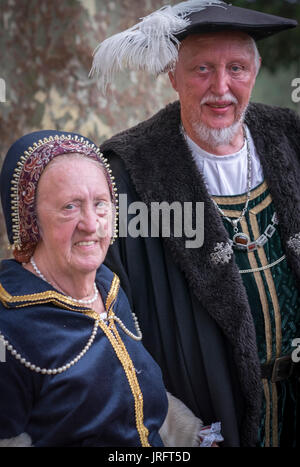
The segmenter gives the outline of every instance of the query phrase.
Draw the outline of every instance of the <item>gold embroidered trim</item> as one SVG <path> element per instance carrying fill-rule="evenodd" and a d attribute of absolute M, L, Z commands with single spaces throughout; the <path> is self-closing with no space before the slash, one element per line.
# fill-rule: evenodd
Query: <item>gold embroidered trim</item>
<path fill-rule="evenodd" d="M 150 447 L 148 439 L 149 431 L 145 426 L 143 420 L 144 417 L 143 412 L 143 396 L 136 375 L 135 369 L 131 359 L 114 323 L 113 319 L 110 319 L 109 326 L 105 326 L 105 324 L 99 323 L 99 325 L 110 341 L 122 365 L 129 383 L 134 398 L 135 408 L 135 415 L 137 430 L 139 434 L 142 447 Z"/>
<path fill-rule="evenodd" d="M 75 303 L 70 299 L 64 295 L 58 292 L 54 291 L 47 291 L 39 293 L 15 296 L 10 295 L 4 288 L 0 282 L 0 298 L 1 302 L 5 305 L 12 304 L 17 308 L 25 307 L 27 306 L 49 302 L 55 303 L 57 305 L 70 310 L 79 311 L 79 309 L 75 307 Z M 73 308 L 66 307 L 62 305 L 73 305 Z"/>
<path fill-rule="evenodd" d="M 213 198 L 217 204 L 225 205 L 236 204 L 241 204 L 246 202 L 247 194 L 242 194 L 244 195 L 230 196 L 213 196 Z M 264 181 L 263 183 L 256 188 L 251 191 L 250 201 L 251 200 L 252 200 L 258 196 L 260 196 L 268 187 L 266 182 Z M 239 214 L 240 216 L 240 211 Z"/>
<path fill-rule="evenodd" d="M 281 321 L 280 308 L 278 299 L 276 289 L 271 271 L 265 268 L 264 272 L 267 284 L 270 292 L 271 298 L 273 304 L 275 323 L 275 329 L 276 351 L 276 357 L 279 357 L 281 355 L 282 335 L 282 328 Z M 250 221 L 254 236 L 259 236 L 260 234 L 259 228 L 256 217 L 253 213 L 250 217 Z M 264 266 L 268 265 L 268 260 L 264 249 L 258 249 L 257 253 L 261 263 L 263 267 Z"/>
<path fill-rule="evenodd" d="M 272 391 L 272 447 L 279 447 L 278 418 L 278 395 L 276 383 L 272 383 L 271 385 Z"/>
<path fill-rule="evenodd" d="M 270 447 L 270 432 L 271 414 L 270 397 L 270 393 L 268 381 L 267 379 L 263 379 L 262 381 L 263 383 L 264 393 L 266 405 L 265 426 L 265 442 L 264 446 L 266 447 Z"/>
<path fill-rule="evenodd" d="M 250 213 L 256 215 L 266 208 L 267 207 L 272 203 L 272 198 L 270 194 L 268 194 L 265 199 L 258 204 L 258 205 L 253 208 L 249 210 Z"/>
<path fill-rule="evenodd" d="M 115 325 L 113 317 L 114 317 L 113 306 L 119 291 L 120 281 L 117 275 L 114 275 L 110 289 L 106 301 L 105 306 L 108 316 L 109 326 L 100 321 L 99 326 L 103 331 L 109 340 L 115 351 L 122 365 L 130 386 L 133 395 L 135 406 L 135 415 L 137 430 L 139 434 L 142 447 L 150 447 L 148 440 L 149 430 L 144 426 L 143 401 L 143 395 L 139 385 L 134 366 L 132 361 Z M 89 310 L 84 313 L 95 319 L 99 315 L 93 310 Z"/>
<path fill-rule="evenodd" d="M 262 307 L 265 329 L 266 353 L 266 359 L 267 363 L 271 361 L 272 357 L 272 342 L 271 323 L 270 319 L 268 302 L 266 293 L 262 278 L 260 272 L 254 272 L 253 275 L 258 291 Z M 258 265 L 254 252 L 248 252 L 247 254 L 250 265 L 252 269 L 257 269 Z M 249 238 L 249 231 L 245 219 L 242 219 L 241 224 L 242 230 Z"/>
<path fill-rule="evenodd" d="M 110 177 L 116 205 L 116 211 L 114 221 L 114 230 L 111 243 L 117 238 L 118 212 L 118 197 L 116 185 L 114 181 L 114 177 L 107 159 L 104 157 L 99 148 L 92 143 L 90 143 L 82 137 L 81 138 L 77 135 L 65 134 L 61 135 L 58 135 L 46 137 L 35 142 L 21 155 L 13 174 L 11 182 L 11 211 L 13 239 L 13 248 L 19 249 L 21 248 L 20 229 L 19 206 L 19 196 L 18 191 L 20 176 L 24 166 L 30 156 L 40 147 L 51 142 L 61 140 L 73 140 L 81 143 L 94 151 L 99 157 L 106 169 Z"/>
<path fill-rule="evenodd" d="M 120 281 L 117 275 L 114 274 L 114 276 L 112 282 L 111 287 L 106 300 L 105 307 L 107 311 L 110 311 L 110 309 L 118 294 L 119 289 L 120 285 Z"/>
<path fill-rule="evenodd" d="M 271 204 L 272 200 L 270 193 L 265 199 L 258 204 L 258 205 L 251 209 L 249 211 L 250 214 L 256 215 Z M 239 217 L 240 213 L 240 211 L 236 210 L 223 210 L 224 214 L 228 217 L 232 218 Z M 224 204 L 230 204 L 228 203 L 221 203 Z M 232 204 L 236 204 L 238 203 L 234 203 Z"/>
<path fill-rule="evenodd" d="M 282 338 L 281 315 L 276 289 L 271 271 L 266 269 L 264 272 L 273 305 L 275 324 L 276 357 L 280 356 L 281 352 Z M 266 400 L 269 413 L 268 417 L 269 425 L 268 441 L 270 446 L 270 426 L 272 426 L 272 447 L 278 447 L 278 397 L 276 384 L 271 384 L 271 396 L 270 394 L 270 390 L 264 394 L 268 394 L 269 400 Z M 254 236 L 259 236 L 260 232 L 256 216 L 260 212 L 271 204 L 272 200 L 271 196 L 269 194 L 265 200 L 250 211 L 249 219 Z M 268 261 L 264 249 L 258 249 L 257 253 L 262 266 L 268 265 Z M 272 399 L 272 424 L 270 419 L 271 417 L 271 397 Z M 270 320 L 269 316 L 268 320 Z"/>

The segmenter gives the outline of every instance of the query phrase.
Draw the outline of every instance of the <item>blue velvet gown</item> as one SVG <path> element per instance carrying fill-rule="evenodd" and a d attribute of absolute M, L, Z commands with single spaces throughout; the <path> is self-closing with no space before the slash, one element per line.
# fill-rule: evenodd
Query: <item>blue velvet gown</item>
<path fill-rule="evenodd" d="M 109 319 L 108 324 L 100 323 L 93 344 L 81 359 L 64 372 L 50 375 L 38 373 L 27 368 L 6 349 L 5 361 L 0 363 L 0 440 L 14 437 L 27 432 L 35 446 L 163 446 L 158 431 L 164 420 L 167 410 L 167 399 L 160 369 L 140 341 L 135 340 L 122 330 L 117 322 Z M 0 331 L 22 357 L 41 368 L 53 369 L 61 367 L 75 358 L 87 344 L 92 332 L 96 315 L 91 309 L 80 307 L 24 268 L 14 260 L 5 260 L 0 265 Z M 96 282 L 110 317 L 113 313 L 120 318 L 128 329 L 136 334 L 134 324 L 126 296 L 119 286 L 118 278 L 103 264 L 96 275 Z"/>

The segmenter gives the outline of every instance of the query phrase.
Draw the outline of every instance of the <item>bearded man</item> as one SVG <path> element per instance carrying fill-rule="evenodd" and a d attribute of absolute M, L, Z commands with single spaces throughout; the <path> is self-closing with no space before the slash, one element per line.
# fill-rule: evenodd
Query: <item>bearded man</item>
<path fill-rule="evenodd" d="M 195 220 L 197 203 L 204 202 L 204 242 L 200 248 L 187 247 L 186 236 L 153 237 L 121 238 L 110 250 L 108 266 L 117 273 L 139 319 L 146 347 L 161 366 L 167 389 L 208 425 L 217 420 L 221 422 L 224 446 L 295 446 L 299 435 L 299 365 L 292 362 L 291 355 L 300 329 L 300 120 L 293 111 L 249 102 L 261 61 L 255 41 L 295 26 L 296 21 L 235 7 L 219 1 L 190 0 L 171 7 L 167 6 L 143 19 L 138 25 L 103 42 L 96 52 L 93 67 L 104 89 L 122 67 L 146 70 L 153 73 L 168 72 L 171 84 L 178 94 L 179 101 L 172 103 L 148 120 L 107 140 L 100 148 L 111 164 L 119 194 L 126 194 L 128 205 L 139 200 L 150 207 L 153 202 L 193 203 Z"/>

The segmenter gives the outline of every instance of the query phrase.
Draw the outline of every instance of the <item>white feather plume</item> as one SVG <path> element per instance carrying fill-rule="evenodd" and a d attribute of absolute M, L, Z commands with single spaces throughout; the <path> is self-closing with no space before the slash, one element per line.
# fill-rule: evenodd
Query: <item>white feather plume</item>
<path fill-rule="evenodd" d="M 96 75 L 98 79 L 98 85 L 104 95 L 108 85 L 114 81 L 117 74 L 124 69 L 135 70 L 146 70 L 148 73 L 156 75 L 168 70 L 177 60 L 178 56 L 179 42 L 175 36 L 186 29 L 190 22 L 186 17 L 189 13 L 202 10 L 208 6 L 225 6 L 224 2 L 217 0 L 213 1 L 203 0 L 189 0 L 180 3 L 174 6 L 165 6 L 149 15 L 141 19 L 141 22 L 122 32 L 114 35 L 100 43 L 94 52 L 94 56 L 92 68 L 90 72 L 90 76 Z"/>

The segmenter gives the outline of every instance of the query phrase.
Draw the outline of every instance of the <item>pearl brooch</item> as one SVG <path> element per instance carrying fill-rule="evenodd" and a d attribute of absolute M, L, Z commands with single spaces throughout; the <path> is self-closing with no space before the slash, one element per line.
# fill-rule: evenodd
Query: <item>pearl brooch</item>
<path fill-rule="evenodd" d="M 289 241 L 287 243 L 288 247 L 297 255 L 300 256 L 300 231 L 298 234 L 297 232 L 294 236 L 290 237 Z"/>

